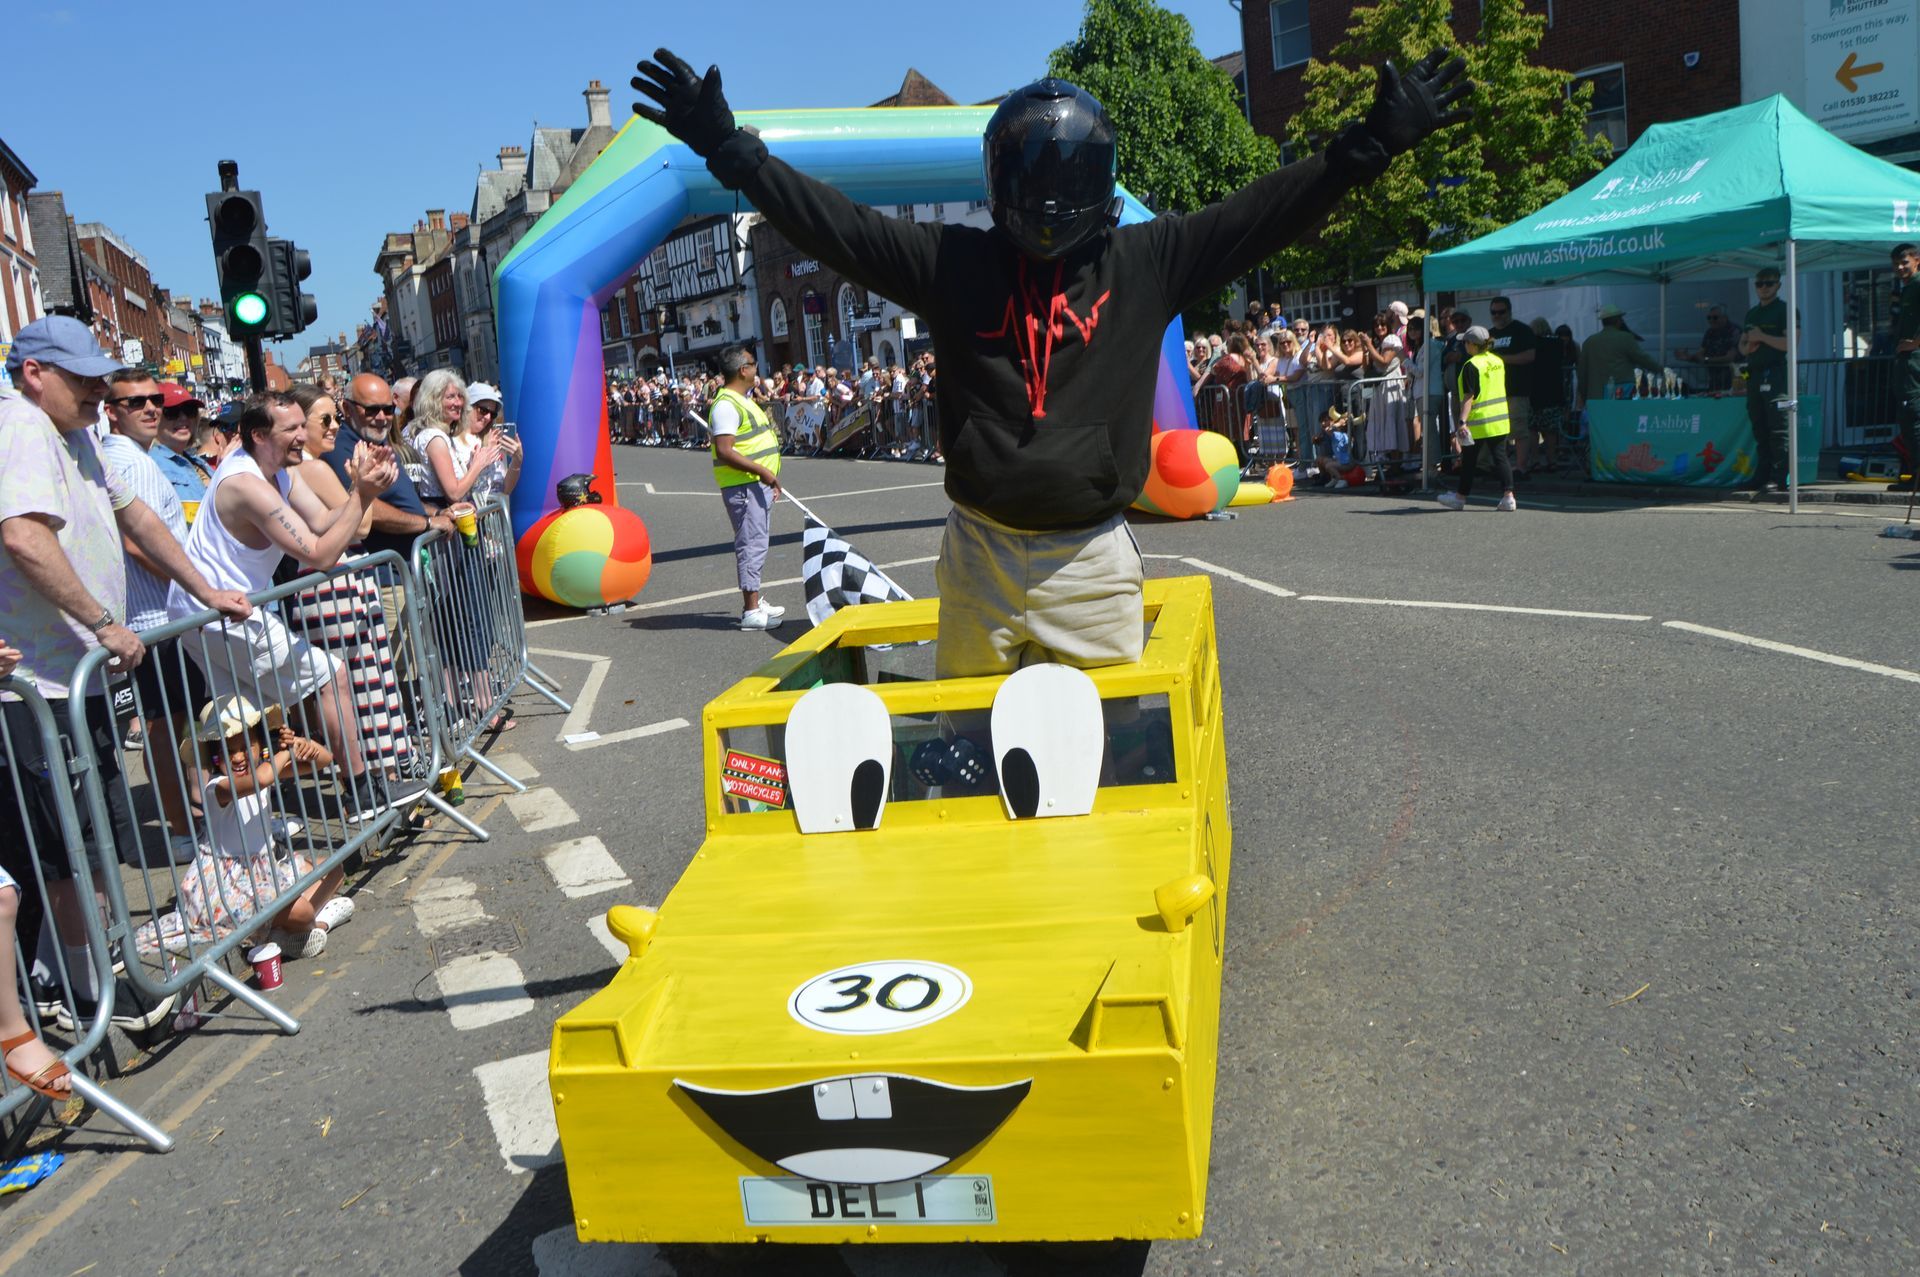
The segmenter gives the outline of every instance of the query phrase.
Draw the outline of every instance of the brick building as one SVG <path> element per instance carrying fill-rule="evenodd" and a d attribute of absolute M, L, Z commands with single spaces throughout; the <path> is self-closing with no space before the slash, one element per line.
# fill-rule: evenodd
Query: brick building
<path fill-rule="evenodd" d="M 1741 103 L 1740 16 L 1736 5 L 1713 6 L 1713 15 L 1684 21 L 1672 5 L 1658 0 L 1528 0 L 1527 8 L 1548 18 L 1537 59 L 1594 85 L 1588 131 L 1609 137 L 1619 153 L 1648 126 L 1729 108 Z M 1288 123 L 1305 101 L 1304 73 L 1308 58 L 1325 58 L 1344 37 L 1355 5 L 1349 0 L 1250 0 L 1241 7 L 1250 119 L 1256 130 L 1285 142 Z M 1473 40 L 1479 24 L 1479 0 L 1454 0 L 1454 29 L 1462 42 Z"/>
<path fill-rule="evenodd" d="M 37 262 L 27 206 L 27 194 L 38 182 L 34 174 L 4 142 L 0 139 L 0 343 L 10 344 L 13 334 L 42 314 Z"/>
<path fill-rule="evenodd" d="M 172 345 L 169 322 L 156 297 L 156 291 L 146 259 L 111 228 L 98 222 L 78 224 L 75 229 L 82 251 L 112 282 L 113 297 L 118 313 L 119 356 L 130 364 L 156 361 Z"/>

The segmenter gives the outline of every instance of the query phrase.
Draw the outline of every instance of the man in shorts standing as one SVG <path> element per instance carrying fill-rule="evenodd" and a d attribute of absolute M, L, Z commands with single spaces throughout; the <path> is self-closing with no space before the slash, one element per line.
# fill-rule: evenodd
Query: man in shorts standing
<path fill-rule="evenodd" d="M 1123 515 L 1147 480 L 1153 396 L 1164 330 L 1173 317 L 1317 225 L 1348 190 L 1378 178 L 1397 155 L 1468 114 L 1452 106 L 1471 89 L 1461 61 L 1436 50 L 1404 76 L 1387 63 L 1367 116 L 1332 139 L 1326 151 L 1262 176 L 1219 203 L 1194 213 L 1116 228 L 1118 137 L 1104 109 L 1089 93 L 1050 78 L 1014 91 L 995 109 L 983 136 L 983 175 L 992 228 L 892 219 L 793 169 L 735 121 L 715 67 L 702 77 L 675 55 L 659 49 L 631 83 L 649 99 L 634 110 L 685 143 L 727 189 L 739 192 L 798 249 L 927 319 L 939 360 L 938 407 L 946 490 L 953 503 L 938 567 L 942 614 L 935 666 L 940 677 L 1003 674 L 1040 660 L 1092 667 L 1137 660 L 1143 645 L 1142 562 Z"/>
<path fill-rule="evenodd" d="M 90 845 L 136 848 L 136 828 L 120 776 L 120 736 L 108 703 L 107 678 L 81 688 L 73 685 L 77 663 L 97 646 L 108 649 L 120 676 L 137 669 L 147 652 L 142 641 L 124 621 L 127 591 L 121 536 L 138 545 L 166 575 L 202 604 L 242 619 L 253 612 L 244 595 L 212 588 L 189 562 L 158 516 L 102 464 L 92 430 L 118 361 L 102 353 L 87 326 L 69 317 L 49 316 L 27 325 L 16 335 L 6 366 L 20 396 L 0 399 L 0 592 L 8 642 L 22 651 L 16 675 L 31 679 L 53 708 L 66 751 L 81 754 L 68 711 L 70 697 L 79 694 L 111 830 L 95 830 L 87 803 L 77 814 Z M 37 858 L 58 927 L 43 927 L 23 909 L 20 935 L 40 933 L 35 978 L 51 978 L 56 943 L 63 947 L 76 1005 L 35 996 L 45 1014 L 85 1023 L 96 1013 L 104 978 L 91 964 L 85 938 L 85 898 L 73 878 L 63 834 L 56 817 L 54 786 L 67 784 L 66 759 L 46 757 L 38 729 L 23 702 L 2 704 L 12 755 L 7 761 L 25 802 L 0 801 L 0 863 L 22 883 L 33 880 Z M 152 1028 L 171 1006 L 143 1002 L 129 983 L 115 989 L 113 1021 L 125 1028 Z M 26 892 L 22 904 L 31 909 L 39 893 Z"/>

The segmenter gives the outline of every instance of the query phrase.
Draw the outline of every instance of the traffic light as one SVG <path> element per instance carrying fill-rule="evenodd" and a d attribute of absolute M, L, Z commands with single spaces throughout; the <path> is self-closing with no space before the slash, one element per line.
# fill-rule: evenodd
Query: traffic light
<path fill-rule="evenodd" d="M 273 339 L 289 338 L 304 330 L 317 319 L 317 303 L 312 295 L 301 290 L 300 283 L 311 275 L 310 254 L 287 239 L 270 238 L 268 244 L 270 318 L 263 335 Z"/>
<path fill-rule="evenodd" d="M 266 225 L 259 192 L 233 189 L 209 193 L 206 198 L 218 279 L 229 331 L 236 339 L 264 334 L 272 315 L 267 289 L 269 267 Z"/>

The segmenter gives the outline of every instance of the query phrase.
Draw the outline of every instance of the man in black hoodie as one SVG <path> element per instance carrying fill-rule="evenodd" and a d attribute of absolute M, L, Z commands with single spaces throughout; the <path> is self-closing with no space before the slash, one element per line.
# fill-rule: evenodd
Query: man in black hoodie
<path fill-rule="evenodd" d="M 1192 214 L 1116 228 L 1114 128 L 1094 98 L 1064 81 L 1045 79 L 1010 94 L 989 121 L 982 144 L 992 229 L 908 222 L 884 216 L 771 156 L 757 135 L 736 126 L 714 66 L 703 76 L 663 48 L 631 83 L 656 104 L 633 107 L 698 153 L 721 184 L 742 194 L 799 249 L 928 320 L 942 373 L 937 394 L 950 514 L 938 572 L 942 610 L 937 665 L 939 677 L 1002 673 L 1045 659 L 1086 667 L 1136 660 L 1142 646 L 1141 563 L 1123 516 L 1147 479 L 1153 394 L 1163 331 L 1173 318 L 1318 224 L 1342 193 L 1381 174 L 1392 158 L 1468 114 L 1453 105 L 1472 89 L 1459 60 L 1438 49 L 1403 76 L 1387 62 L 1366 118 L 1335 136 L 1326 151 L 1263 176 L 1224 200 Z"/>

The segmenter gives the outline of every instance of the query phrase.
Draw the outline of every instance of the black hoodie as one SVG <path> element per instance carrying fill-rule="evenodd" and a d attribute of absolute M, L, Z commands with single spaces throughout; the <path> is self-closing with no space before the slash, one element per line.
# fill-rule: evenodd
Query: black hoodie
<path fill-rule="evenodd" d="M 1342 193 L 1385 159 L 1357 126 L 1322 154 L 1269 173 L 1226 199 L 1195 213 L 1110 229 L 1056 262 L 1033 259 L 1018 251 L 998 230 L 904 221 L 882 215 L 771 156 L 742 130 L 709 163 L 718 178 L 741 193 L 796 246 L 928 321 L 940 370 L 937 398 L 948 497 L 1003 524 L 1032 531 L 1093 527 L 1133 503 L 1147 478 L 1152 406 L 1164 331 L 1173 318 L 1318 224 Z"/>

